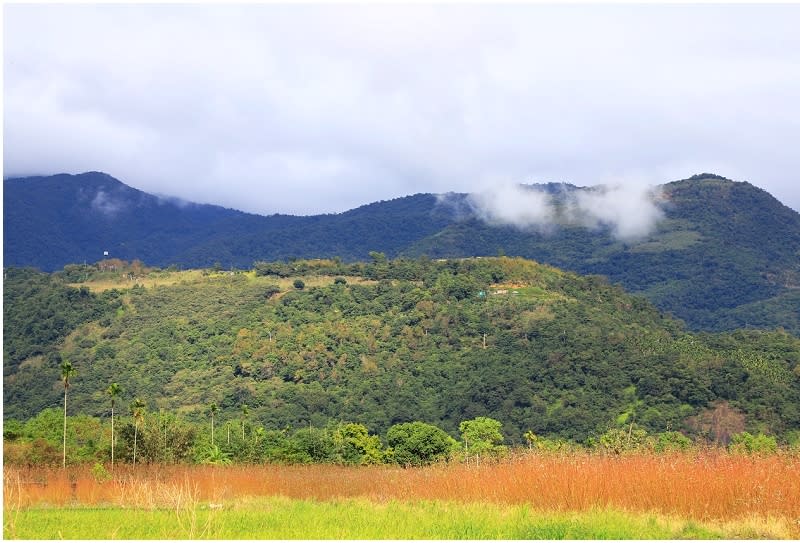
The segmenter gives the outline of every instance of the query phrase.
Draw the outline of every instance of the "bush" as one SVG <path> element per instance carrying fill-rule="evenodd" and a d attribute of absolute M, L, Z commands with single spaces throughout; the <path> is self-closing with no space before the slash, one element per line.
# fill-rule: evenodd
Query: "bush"
<path fill-rule="evenodd" d="M 398 424 L 390 427 L 387 433 L 387 442 L 391 449 L 391 457 L 394 462 L 404 466 L 418 466 L 427 465 L 448 458 L 450 453 L 456 448 L 457 442 L 445 432 L 436 426 L 422 422 L 414 422 Z"/>
<path fill-rule="evenodd" d="M 579 450 L 580 446 L 560 438 L 554 439 L 550 439 L 537 435 L 531 431 L 527 431 L 524 435 L 531 451 L 551 453 L 564 453 Z"/>
<path fill-rule="evenodd" d="M 292 463 L 323 463 L 333 461 L 335 450 L 335 444 L 332 435 L 326 430 L 313 427 L 299 428 L 287 442 L 283 460 Z"/>
<path fill-rule="evenodd" d="M 92 468 L 92 474 L 96 482 L 101 483 L 108 481 L 112 478 L 111 474 L 107 471 L 103 465 L 99 463 L 95 463 Z"/>
<path fill-rule="evenodd" d="M 269 285 L 264 288 L 263 293 L 264 298 L 268 299 L 272 297 L 274 295 L 278 293 L 280 293 L 280 289 L 281 288 L 276 285 Z"/>
<path fill-rule="evenodd" d="M 691 448 L 693 444 L 692 440 L 681 433 L 676 431 L 661 432 L 655 436 L 654 448 L 656 452 L 662 452 L 685 451 Z"/>
<path fill-rule="evenodd" d="M 740 454 L 767 454 L 777 452 L 777 442 L 775 438 L 761 433 L 754 436 L 748 432 L 743 432 L 732 436 L 729 448 L 729 452 Z"/>
<path fill-rule="evenodd" d="M 507 451 L 507 447 L 500 444 L 504 439 L 500 431 L 502 423 L 494 419 L 486 417 L 477 417 L 474 419 L 461 422 L 459 428 L 465 447 L 465 453 L 475 455 L 487 454 L 492 455 L 498 455 Z"/>
<path fill-rule="evenodd" d="M 20 421 L 13 419 L 9 419 L 3 423 L 3 439 L 7 441 L 13 441 L 20 438 L 24 433 L 24 424 Z"/>
<path fill-rule="evenodd" d="M 36 438 L 31 442 L 17 442 L 4 444 L 3 449 L 3 460 L 5 464 L 12 465 L 41 466 L 60 466 L 62 461 L 62 451 L 57 447 L 40 438 Z"/>
<path fill-rule="evenodd" d="M 296 279 L 293 284 L 293 285 L 295 289 L 300 290 L 304 289 L 305 285 L 304 281 L 300 279 Z"/>
<path fill-rule="evenodd" d="M 628 429 L 616 428 L 610 429 L 601 436 L 598 441 L 599 447 L 604 450 L 616 454 L 644 449 L 650 447 L 652 443 L 651 439 L 648 439 L 648 434 L 646 430 L 631 425 Z"/>
<path fill-rule="evenodd" d="M 348 464 L 379 464 L 383 462 L 384 456 L 382 444 L 378 436 L 369 434 L 367 429 L 364 425 L 355 423 L 346 423 L 338 426 L 333 435 L 333 439 L 336 446 L 336 453 L 337 461 Z"/>

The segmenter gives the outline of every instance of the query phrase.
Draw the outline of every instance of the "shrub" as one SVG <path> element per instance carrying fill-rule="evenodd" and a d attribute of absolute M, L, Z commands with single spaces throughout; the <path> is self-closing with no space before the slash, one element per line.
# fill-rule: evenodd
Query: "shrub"
<path fill-rule="evenodd" d="M 404 466 L 420 466 L 430 464 L 448 458 L 449 454 L 456 448 L 457 442 L 448 434 L 436 426 L 418 421 L 403 423 L 390 427 L 387 433 L 387 442 L 391 450 L 390 456 L 393 461 Z"/>
<path fill-rule="evenodd" d="M 274 295 L 278 293 L 280 293 L 280 287 L 276 285 L 272 284 L 267 286 L 266 286 L 263 291 L 263 296 L 268 299 L 272 297 Z"/>
<path fill-rule="evenodd" d="M 95 463 L 92 468 L 92 474 L 96 482 L 100 483 L 108 481 L 112 478 L 111 474 L 107 471 L 103 465 L 99 463 Z"/>
<path fill-rule="evenodd" d="M 755 436 L 746 431 L 733 435 L 729 447 L 729 452 L 740 454 L 762 454 L 773 453 L 777 451 L 777 443 L 776 438 L 759 433 Z"/>
<path fill-rule="evenodd" d="M 333 435 L 333 439 L 336 446 L 336 455 L 338 461 L 348 464 L 381 464 L 384 458 L 383 447 L 379 437 L 368 433 L 368 429 L 363 424 L 351 423 L 338 425 Z"/>
<path fill-rule="evenodd" d="M 299 428 L 291 437 L 286 444 L 286 449 L 283 460 L 292 463 L 321 463 L 333 461 L 335 450 L 335 445 L 332 435 L 326 430 L 313 427 Z"/>
<path fill-rule="evenodd" d="M 564 453 L 579 450 L 580 446 L 560 438 L 552 439 L 537 435 L 532 431 L 529 431 L 524 434 L 524 437 L 528 443 L 530 450 L 539 452 L 556 453 Z"/>
<path fill-rule="evenodd" d="M 474 419 L 461 422 L 459 428 L 465 447 L 465 453 L 470 454 L 479 455 L 483 454 L 498 455 L 504 453 L 508 448 L 500 444 L 504 440 L 500 430 L 502 423 L 494 419 L 486 417 L 477 417 Z"/>
<path fill-rule="evenodd" d="M 616 428 L 610 429 L 601 436 L 598 441 L 599 447 L 604 450 L 616 454 L 644 449 L 650 447 L 652 442 L 648 437 L 647 431 L 632 424 L 628 429 Z"/>
<path fill-rule="evenodd" d="M 198 463 L 212 465 L 227 465 L 231 464 L 231 455 L 225 451 L 221 450 L 219 446 L 215 444 L 213 445 L 208 444 L 197 451 L 196 460 Z"/>
<path fill-rule="evenodd" d="M 661 432 L 655 436 L 654 446 L 655 452 L 661 452 L 684 451 L 688 450 L 693 444 L 692 440 L 681 433 L 676 431 Z"/>

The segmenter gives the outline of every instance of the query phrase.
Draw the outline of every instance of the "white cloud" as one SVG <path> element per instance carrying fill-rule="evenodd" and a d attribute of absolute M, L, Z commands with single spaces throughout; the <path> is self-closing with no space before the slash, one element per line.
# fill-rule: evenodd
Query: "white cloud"
<path fill-rule="evenodd" d="M 708 170 L 736 179 L 748 179 L 800 210 L 800 192 L 793 177 L 800 165 L 793 143 L 800 134 L 800 113 L 795 102 L 800 90 L 800 36 L 796 31 L 800 5 L 642 5 L 443 4 L 375 5 L 248 4 L 242 5 L 12 5 L 4 7 L 4 168 L 6 174 L 103 170 L 142 190 L 261 212 L 312 213 L 343 210 L 372 200 L 420 192 L 473 191 L 490 181 L 568 181 L 582 186 L 635 173 L 660 183 Z"/>
<path fill-rule="evenodd" d="M 557 195 L 538 187 L 511 184 L 499 185 L 470 195 L 469 201 L 478 217 L 491 224 L 500 225 L 510 225 L 523 230 L 531 229 L 548 234 L 560 225 L 579 225 L 595 229 L 604 226 L 609 227 L 616 238 L 623 240 L 632 240 L 644 237 L 653 231 L 664 215 L 658 205 L 659 189 L 640 184 L 628 183 L 619 183 L 614 185 L 601 185 L 592 189 L 562 190 Z"/>
<path fill-rule="evenodd" d="M 96 210 L 109 217 L 113 217 L 122 210 L 124 209 L 125 205 L 124 201 L 116 198 L 102 190 L 98 190 L 91 203 L 91 207 Z"/>
<path fill-rule="evenodd" d="M 577 192 L 568 212 L 575 221 L 590 227 L 602 225 L 610 226 L 614 235 L 619 239 L 628 240 L 644 237 L 651 232 L 663 217 L 663 213 L 657 204 L 659 190 L 639 185 L 620 184 L 612 186 L 601 186 L 591 191 Z"/>

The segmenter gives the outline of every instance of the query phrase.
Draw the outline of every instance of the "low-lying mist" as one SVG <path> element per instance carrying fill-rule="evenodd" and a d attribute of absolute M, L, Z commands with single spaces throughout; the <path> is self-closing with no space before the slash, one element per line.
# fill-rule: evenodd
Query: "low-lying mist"
<path fill-rule="evenodd" d="M 594 229 L 608 227 L 616 239 L 623 240 L 635 240 L 646 236 L 652 232 L 664 214 L 658 203 L 661 198 L 661 191 L 659 187 L 626 184 L 604 185 L 588 188 L 577 188 L 566 185 L 548 185 L 557 189 L 553 190 L 517 184 L 505 184 L 469 195 L 468 201 L 474 213 L 488 224 L 513 226 L 522 230 L 535 230 L 546 234 L 560 225 L 581 226 Z"/>

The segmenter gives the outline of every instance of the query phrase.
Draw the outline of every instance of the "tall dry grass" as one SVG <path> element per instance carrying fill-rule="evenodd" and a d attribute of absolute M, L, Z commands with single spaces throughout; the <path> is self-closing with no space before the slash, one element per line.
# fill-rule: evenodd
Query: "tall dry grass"
<path fill-rule="evenodd" d="M 525 503 L 538 510 L 579 511 L 608 507 L 629 511 L 657 512 L 700 520 L 731 520 L 751 516 L 788 518 L 800 526 L 800 458 L 792 456 L 741 457 L 718 452 L 706 452 L 689 454 L 608 456 L 588 454 L 553 456 L 521 455 L 496 463 L 444 465 L 414 469 L 388 467 L 298 466 L 136 466 L 117 466 L 113 480 L 98 483 L 89 468 L 47 469 L 4 468 L 4 495 L 7 505 L 17 506 L 78 504 L 146 508 L 174 508 L 179 515 L 202 502 L 214 504 L 252 496 L 279 496 L 308 499 L 365 498 L 381 502 L 392 500 L 443 500 L 516 504 Z"/>

